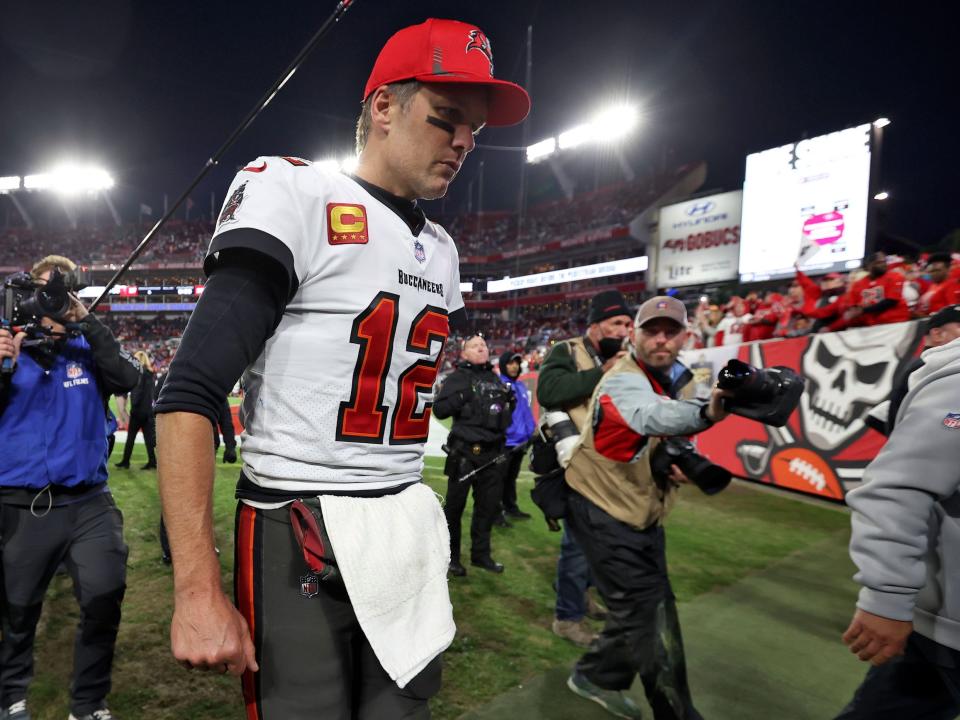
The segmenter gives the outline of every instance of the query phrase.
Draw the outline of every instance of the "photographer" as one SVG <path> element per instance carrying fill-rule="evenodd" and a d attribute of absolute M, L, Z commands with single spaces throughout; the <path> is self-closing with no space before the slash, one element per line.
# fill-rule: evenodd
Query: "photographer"
<path fill-rule="evenodd" d="M 552 348 L 539 373 L 537 388 L 537 398 L 543 410 L 560 410 L 566 412 L 578 432 L 583 428 L 591 395 L 602 377 L 625 353 L 621 346 L 629 334 L 633 318 L 622 294 L 617 290 L 601 291 L 591 299 L 588 319 L 589 325 L 584 336 L 558 343 Z M 596 635 L 584 620 L 586 615 L 602 620 L 604 612 L 586 593 L 591 583 L 588 565 L 581 549 L 565 525 L 557 564 L 555 616 L 552 625 L 553 633 L 581 647 L 587 647 Z M 565 467 L 567 458 L 562 458 Z"/>
<path fill-rule="evenodd" d="M 504 566 L 492 559 L 490 536 L 501 498 L 502 468 L 497 461 L 504 453 L 505 437 L 516 401 L 512 389 L 503 383 L 493 371 L 489 359 L 489 351 L 483 336 L 475 334 L 464 340 L 457 369 L 446 378 L 434 401 L 433 412 L 438 419 L 453 417 L 453 424 L 448 441 L 449 451 L 444 470 L 449 479 L 444 510 L 450 535 L 451 557 L 449 574 L 459 577 L 467 575 L 460 559 L 461 519 L 469 491 L 473 487 L 474 507 L 471 529 L 471 564 L 493 573 L 503 573 Z M 461 478 L 478 469 L 467 481 Z"/>
<path fill-rule="evenodd" d="M 690 481 L 675 463 L 664 475 L 651 471 L 651 458 L 664 437 L 689 435 L 704 430 L 727 415 L 720 402 L 727 393 L 714 389 L 708 404 L 676 399 L 693 374 L 676 360 L 687 335 L 687 314 L 682 302 L 662 295 L 648 300 L 640 307 L 630 335 L 632 348 L 601 380 L 591 400 L 586 424 L 565 475 L 571 491 L 567 515 L 568 527 L 583 550 L 609 613 L 601 636 L 577 664 L 567 683 L 573 692 L 598 703 L 620 717 L 641 718 L 640 709 L 621 692 L 630 687 L 636 674 L 640 675 L 656 720 L 701 718 L 691 703 L 675 601 L 667 573 L 663 521 L 675 500 L 677 487 Z"/>
<path fill-rule="evenodd" d="M 0 358 L 13 360 L 12 373 L 1 374 L 0 433 L 0 499 L 2 503 L 3 641 L 0 645 L 0 702 L 6 720 L 29 720 L 25 697 L 33 672 L 33 644 L 45 591 L 59 564 L 63 561 L 72 579 L 81 614 L 75 649 L 71 694 L 71 720 L 108 720 L 112 717 L 104 702 L 111 686 L 111 669 L 124 592 L 127 549 L 122 537 L 122 519 L 107 486 L 107 401 L 110 394 L 126 393 L 137 384 L 140 369 L 104 325 L 86 310 L 72 292 L 77 288 L 74 263 L 61 256 L 47 256 L 33 267 L 27 286 L 18 285 L 19 292 L 33 294 L 17 308 L 4 307 L 5 319 L 27 328 L 14 334 L 0 329 Z M 62 303 L 54 316 L 31 314 L 23 308 L 45 306 L 59 299 Z"/>

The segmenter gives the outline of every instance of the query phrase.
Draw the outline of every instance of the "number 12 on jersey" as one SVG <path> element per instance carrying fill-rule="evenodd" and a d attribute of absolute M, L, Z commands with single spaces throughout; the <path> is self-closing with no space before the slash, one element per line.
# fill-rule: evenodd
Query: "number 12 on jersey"
<path fill-rule="evenodd" d="M 340 403 L 336 440 L 352 442 L 383 443 L 388 409 L 383 403 L 394 347 L 398 318 L 399 295 L 382 291 L 354 321 L 350 341 L 360 347 L 354 372 L 350 400 Z M 428 436 L 431 404 L 426 402 L 421 412 L 416 412 L 420 394 L 431 391 L 440 363 L 444 343 L 449 333 L 448 311 L 428 304 L 412 322 L 406 346 L 407 352 L 426 356 L 403 371 L 399 377 L 396 403 L 392 418 L 389 444 L 415 444 L 425 442 Z M 434 341 L 441 342 L 436 360 L 429 360 L 431 346 Z"/>

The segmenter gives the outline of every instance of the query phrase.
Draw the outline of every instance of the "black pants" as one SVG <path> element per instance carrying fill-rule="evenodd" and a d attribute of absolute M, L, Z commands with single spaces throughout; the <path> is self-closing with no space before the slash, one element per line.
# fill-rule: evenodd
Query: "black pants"
<path fill-rule="evenodd" d="M 6 505 L 2 506 L 2 555 L 4 587 L 3 640 L 0 647 L 0 706 L 5 707 L 25 698 L 33 673 L 33 650 L 36 630 L 46 590 L 60 563 L 64 562 L 72 579 L 81 614 L 74 647 L 74 663 L 71 687 L 71 711 L 76 715 L 88 714 L 100 706 L 111 689 L 111 670 L 125 587 L 127 548 L 122 538 L 123 519 L 110 493 L 101 493 L 73 504 L 54 507 L 43 517 L 34 517 L 28 507 Z"/>
<path fill-rule="evenodd" d="M 156 441 L 155 418 L 152 412 L 147 415 L 131 414 L 121 463 L 129 464 L 132 454 L 137 433 L 142 430 L 146 446 L 148 462 L 155 464 L 156 460 L 155 451 Z"/>
<path fill-rule="evenodd" d="M 223 437 L 223 441 L 225 449 L 235 449 L 236 445 L 235 432 L 233 422 L 232 412 L 228 401 L 225 399 L 220 408 L 218 424 L 220 430 L 219 434 L 214 428 L 213 438 L 215 451 L 219 449 L 220 442 L 220 433 Z"/>
<path fill-rule="evenodd" d="M 519 510 L 517 503 L 517 489 L 516 482 L 527 452 L 522 452 L 519 448 L 515 448 L 509 455 L 506 462 L 502 464 L 503 471 L 501 505 L 503 510 L 508 511 L 515 511 Z"/>
<path fill-rule="evenodd" d="M 342 580 L 318 582 L 307 566 L 292 534 L 288 507 L 267 511 L 240 504 L 236 516 L 235 590 L 237 606 L 246 619 L 254 637 L 259 673 L 246 672 L 241 679 L 248 720 L 393 720 L 398 719 L 425 720 L 430 717 L 428 699 L 439 691 L 441 678 L 441 656 L 436 658 L 402 690 L 385 673 L 360 627 Z M 326 558 L 336 564 L 335 556 Z"/>
<path fill-rule="evenodd" d="M 474 506 L 471 527 L 471 560 L 482 561 L 491 557 L 491 546 L 490 537 L 494 519 L 499 511 L 502 477 L 502 465 L 493 465 L 474 475 L 468 480 L 462 482 L 458 479 L 496 457 L 500 451 L 484 453 L 473 457 L 464 454 L 469 452 L 469 448 L 449 458 L 447 463 L 448 481 L 444 510 L 451 542 L 451 560 L 460 562 L 461 521 L 470 489 L 473 488 Z"/>
<path fill-rule="evenodd" d="M 909 638 L 903 656 L 897 657 L 878 667 L 871 667 L 852 700 L 836 718 L 836 720 L 902 720 L 906 718 L 921 720 L 951 720 L 960 716 L 960 651 L 947 647 L 914 632 Z"/>
<path fill-rule="evenodd" d="M 658 525 L 639 531 L 614 518 L 578 493 L 571 491 L 568 504 L 567 525 L 586 556 L 595 583 L 610 613 L 599 639 L 577 663 L 576 670 L 599 687 L 612 690 L 624 690 L 630 688 L 635 675 L 639 674 L 656 720 L 703 720 L 693 706 L 686 675 L 685 661 L 675 599 L 667 573 L 664 530 Z"/>

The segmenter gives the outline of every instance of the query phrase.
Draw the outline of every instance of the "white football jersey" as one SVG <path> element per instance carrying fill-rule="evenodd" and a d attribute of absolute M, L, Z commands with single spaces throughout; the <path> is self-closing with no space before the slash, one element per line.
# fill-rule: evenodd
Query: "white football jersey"
<path fill-rule="evenodd" d="M 266 489 L 308 493 L 391 488 L 421 478 L 423 449 L 429 430 L 433 385 L 448 328 L 448 316 L 464 306 L 459 287 L 458 252 L 445 229 L 428 220 L 417 237 L 401 217 L 348 176 L 293 158 L 261 157 L 240 171 L 232 183 L 210 246 L 211 253 L 234 246 L 257 246 L 282 261 L 300 282 L 275 333 L 268 339 L 262 353 L 244 374 L 245 397 L 241 413 L 244 471 L 253 482 Z"/>

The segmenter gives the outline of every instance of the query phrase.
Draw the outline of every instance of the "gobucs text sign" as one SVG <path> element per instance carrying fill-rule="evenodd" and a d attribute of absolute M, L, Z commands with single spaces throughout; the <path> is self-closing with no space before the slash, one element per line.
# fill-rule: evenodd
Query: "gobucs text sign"
<path fill-rule="evenodd" d="M 661 288 L 691 285 L 729 280 L 737 277 L 738 271 L 741 207 L 742 191 L 733 191 L 661 207 L 659 216 L 658 247 L 656 274 L 656 286 Z"/>

